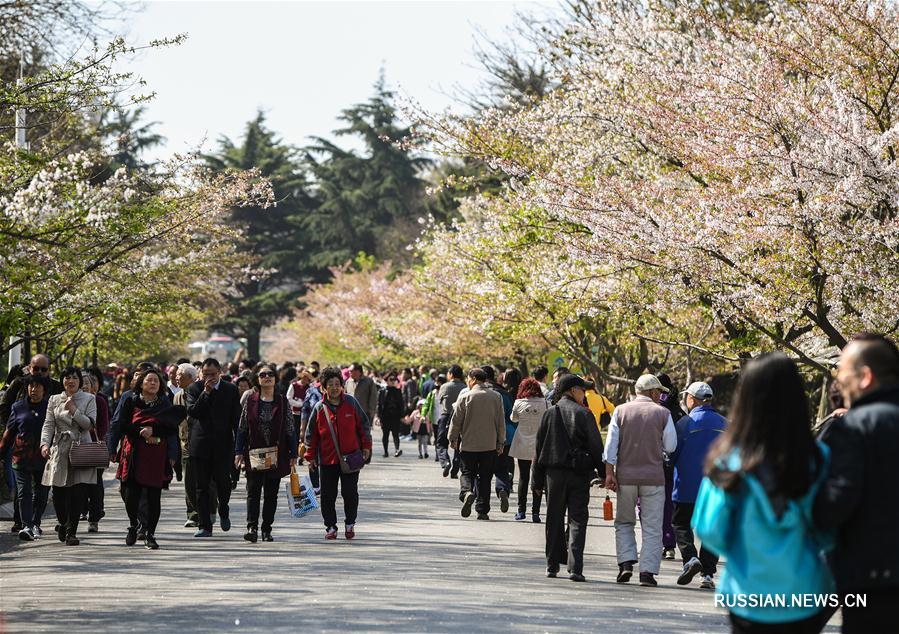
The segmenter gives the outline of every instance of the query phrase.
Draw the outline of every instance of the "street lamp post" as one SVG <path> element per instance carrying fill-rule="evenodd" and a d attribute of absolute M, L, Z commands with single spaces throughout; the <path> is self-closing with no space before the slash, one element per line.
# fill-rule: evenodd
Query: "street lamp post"
<path fill-rule="evenodd" d="M 15 334 L 10 337 L 10 344 L 13 344 L 9 351 L 9 368 L 22 362 L 23 344 L 27 355 L 29 346 L 28 338 L 29 334 L 27 328 L 24 332 L 24 338 L 16 336 Z M 20 107 L 15 110 L 16 142 L 16 147 L 20 149 L 27 149 L 26 128 L 26 112 L 24 108 Z M 21 87 L 24 83 L 24 50 L 20 55 L 19 71 L 17 81 L 17 86 Z"/>

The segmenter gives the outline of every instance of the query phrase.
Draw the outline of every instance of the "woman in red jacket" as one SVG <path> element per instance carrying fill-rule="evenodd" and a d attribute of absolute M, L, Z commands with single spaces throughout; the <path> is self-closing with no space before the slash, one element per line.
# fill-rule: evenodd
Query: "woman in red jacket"
<path fill-rule="evenodd" d="M 363 423 L 365 416 L 357 402 L 343 394 L 343 376 L 338 368 L 328 367 L 321 372 L 321 382 L 324 392 L 324 399 L 313 408 L 306 433 L 306 448 L 305 458 L 313 469 L 319 465 L 321 481 L 321 510 L 326 530 L 326 540 L 337 540 L 337 526 L 336 503 L 338 484 L 344 502 L 346 539 L 353 539 L 355 535 L 354 528 L 358 507 L 358 484 L 359 472 L 344 473 L 341 468 L 339 456 L 361 451 L 365 461 L 370 460 L 372 443 L 370 432 Z M 338 441 L 335 448 L 334 435 Z"/>

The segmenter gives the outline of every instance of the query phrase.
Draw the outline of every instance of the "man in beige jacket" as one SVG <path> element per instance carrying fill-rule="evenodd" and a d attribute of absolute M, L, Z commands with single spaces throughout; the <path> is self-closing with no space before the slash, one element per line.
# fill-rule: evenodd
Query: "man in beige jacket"
<path fill-rule="evenodd" d="M 475 506 L 478 520 L 489 520 L 491 482 L 497 457 L 502 454 L 505 442 L 505 421 L 503 405 L 500 395 L 485 384 L 487 377 L 482 369 L 476 368 L 469 371 L 467 380 L 468 388 L 459 395 L 454 407 L 448 435 L 451 446 L 460 452 L 461 460 L 460 499 L 463 503 L 461 514 L 464 518 L 470 516 L 472 504 L 478 499 Z"/>

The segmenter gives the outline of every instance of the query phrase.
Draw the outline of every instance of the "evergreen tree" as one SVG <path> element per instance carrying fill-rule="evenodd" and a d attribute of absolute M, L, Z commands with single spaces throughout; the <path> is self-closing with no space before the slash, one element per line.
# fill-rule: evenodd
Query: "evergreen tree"
<path fill-rule="evenodd" d="M 344 110 L 339 118 L 346 125 L 334 132 L 338 136 L 359 136 L 364 144 L 364 154 L 344 150 L 321 137 L 307 150 L 315 180 L 319 206 L 307 219 L 307 226 L 317 242 L 321 257 L 319 264 L 326 266 L 344 264 L 361 252 L 383 259 L 398 259 L 404 255 L 399 244 L 411 242 L 410 232 L 424 209 L 424 184 L 418 174 L 430 161 L 413 155 L 408 147 L 400 143 L 409 136 L 409 129 L 400 125 L 392 102 L 393 94 L 386 86 L 382 75 L 375 86 L 375 94 L 367 101 Z"/>
<path fill-rule="evenodd" d="M 211 326 L 246 338 L 248 356 L 259 359 L 261 330 L 291 312 L 299 295 L 316 272 L 312 264 L 315 259 L 303 218 L 317 205 L 310 193 L 306 172 L 297 151 L 280 140 L 265 125 L 265 115 L 260 112 L 247 125 L 245 134 L 240 145 L 225 137 L 220 139 L 218 151 L 205 159 L 214 170 L 245 170 L 257 168 L 260 174 L 271 182 L 277 203 L 275 207 L 266 209 L 251 206 L 231 209 L 230 221 L 246 229 L 243 250 L 253 256 L 256 266 L 251 275 L 235 284 L 236 292 L 230 301 L 232 310 L 228 316 Z"/>
<path fill-rule="evenodd" d="M 142 123 L 142 118 L 146 109 L 142 106 L 138 106 L 129 112 L 123 108 L 118 108 L 107 110 L 102 114 L 98 127 L 99 135 L 113 143 L 114 149 L 110 157 L 110 168 L 113 172 L 120 167 L 125 167 L 131 170 L 144 168 L 152 165 L 145 162 L 140 155 L 148 149 L 160 145 L 166 138 L 152 130 L 159 122 Z"/>

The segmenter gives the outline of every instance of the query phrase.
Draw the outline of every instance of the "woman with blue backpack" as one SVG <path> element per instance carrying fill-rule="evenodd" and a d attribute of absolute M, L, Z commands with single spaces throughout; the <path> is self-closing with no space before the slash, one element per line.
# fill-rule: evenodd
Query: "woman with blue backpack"
<path fill-rule="evenodd" d="M 819 633 L 835 610 L 819 603 L 834 593 L 834 582 L 824 557 L 833 537 L 816 529 L 812 522 L 812 504 L 828 468 L 829 452 L 826 446 L 817 442 L 812 435 L 808 401 L 796 364 L 780 352 L 759 356 L 746 365 L 735 392 L 729 425 L 709 454 L 692 521 L 693 527 L 704 546 L 726 559 L 726 566 L 718 591 L 717 603 L 728 609 L 733 632 L 789 632 L 793 634 Z"/>

